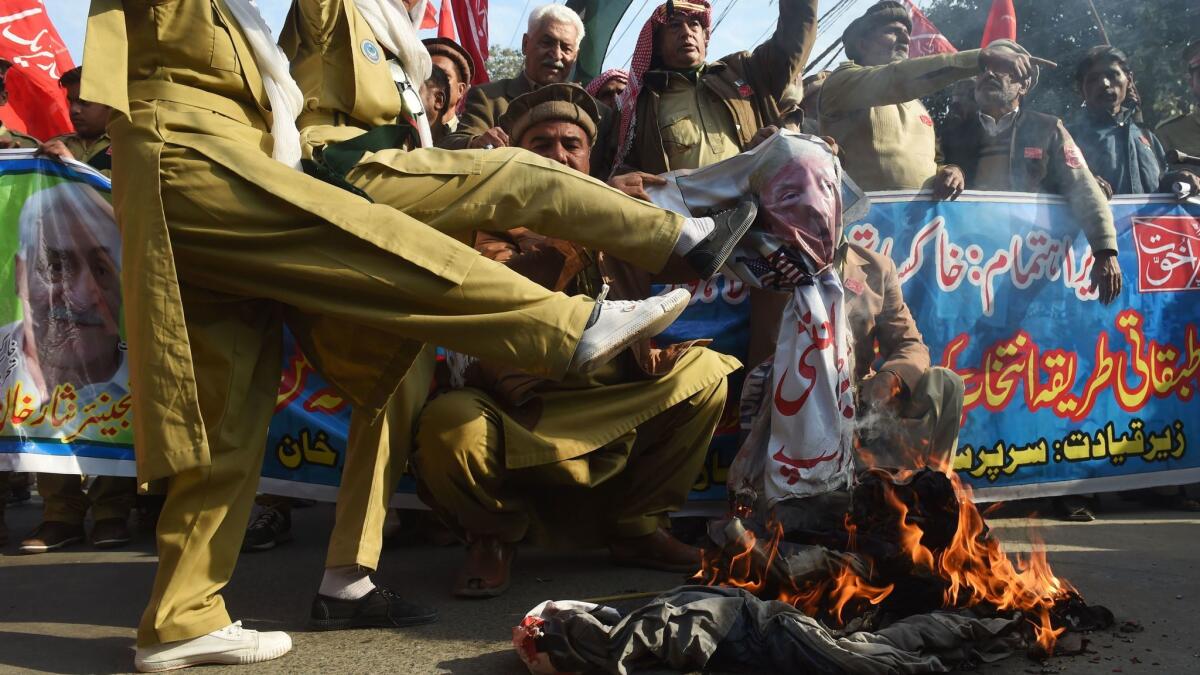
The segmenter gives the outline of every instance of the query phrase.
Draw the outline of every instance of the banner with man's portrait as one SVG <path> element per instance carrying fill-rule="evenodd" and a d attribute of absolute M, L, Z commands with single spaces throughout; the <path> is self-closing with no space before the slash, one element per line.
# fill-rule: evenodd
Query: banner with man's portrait
<path fill-rule="evenodd" d="M 83 165 L 36 157 L 29 151 L 5 151 L 0 161 L 0 273 L 0 462 L 19 469 L 52 472 L 128 473 L 134 433 L 125 344 L 122 338 L 120 276 L 122 238 L 113 215 L 108 179 Z"/>

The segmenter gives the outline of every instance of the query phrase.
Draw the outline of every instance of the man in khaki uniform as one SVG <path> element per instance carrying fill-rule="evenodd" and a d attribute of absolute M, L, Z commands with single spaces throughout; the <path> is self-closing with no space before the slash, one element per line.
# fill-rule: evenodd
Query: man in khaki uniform
<path fill-rule="evenodd" d="M 586 545 L 609 545 L 615 563 L 686 572 L 698 570 L 700 551 L 675 539 L 666 529 L 668 513 L 682 506 L 701 467 L 726 398 L 725 375 L 741 366 L 736 359 L 688 343 L 657 349 L 645 341 L 631 347 L 624 357 L 591 374 L 552 382 L 485 362 L 474 363 L 463 373 L 468 387 L 443 394 L 427 405 L 420 418 L 416 457 L 421 488 L 443 519 L 461 532 L 468 541 L 467 559 L 453 590 L 460 597 L 495 597 L 507 589 L 516 546 L 534 529 L 552 539 Z M 553 290 L 582 291 L 607 282 L 612 298 L 634 299 L 650 295 L 650 276 L 606 254 L 521 229 L 477 235 L 478 250 Z M 513 143 L 586 174 L 599 124 L 599 104 L 579 86 L 555 83 L 515 99 L 499 122 Z"/>
<path fill-rule="evenodd" d="M 520 149 L 510 148 L 487 151 L 422 150 L 410 153 L 392 150 L 369 154 L 343 177 L 347 183 L 380 203 L 391 205 L 465 241 L 477 227 L 499 220 L 489 207 L 476 218 L 443 219 L 440 214 L 501 185 L 507 199 L 524 205 L 503 219 L 505 225 L 530 227 L 565 238 L 601 243 L 644 265 L 646 248 L 663 247 L 658 234 L 629 227 L 644 216 L 660 218 L 664 212 L 644 207 L 589 178 L 572 173 Z M 338 158 L 350 148 L 360 155 L 383 148 L 375 141 L 404 135 L 385 136 L 386 131 L 403 127 L 397 120 L 398 98 L 386 64 L 372 61 L 369 50 L 348 48 L 379 39 L 361 12 L 350 2 L 301 0 L 293 4 L 279 41 L 292 62 L 292 73 L 308 99 L 299 121 L 306 154 L 330 173 L 341 174 Z M 377 565 L 381 539 L 381 527 L 390 491 L 407 463 L 412 417 L 424 401 L 430 379 L 426 374 L 423 384 L 415 381 L 392 400 L 389 442 L 381 446 L 378 429 L 365 430 L 354 415 L 339 501 L 338 523 L 326 563 L 326 581 L 344 567 L 365 568 L 354 588 L 370 588 L 366 573 Z M 335 628 L 331 615 L 342 602 L 356 599 L 325 581 L 312 609 L 314 626 Z M 594 205 L 607 202 L 623 213 L 619 219 L 590 217 L 566 218 L 548 216 L 552 212 L 566 212 L 575 200 Z M 374 485 L 373 500 L 362 499 L 360 485 Z M 305 320 L 289 314 L 290 324 Z M 344 527 L 358 536 L 343 536 Z M 366 619 L 360 616 L 354 625 L 363 625 Z"/>
<path fill-rule="evenodd" d="M 111 177 L 111 144 L 105 128 L 111 110 L 108 106 L 84 100 L 80 96 L 82 76 L 82 67 L 78 67 L 65 73 L 59 80 L 60 85 L 66 90 L 70 116 L 74 132 L 52 138 L 42 145 L 42 150 L 47 154 L 76 160 L 86 164 Z"/>
<path fill-rule="evenodd" d="M 0 547 L 8 543 L 9 532 L 5 519 L 6 505 L 11 493 L 13 476 L 13 472 L 0 471 Z M 0 121 L 0 149 L 21 148 L 37 148 L 41 143 L 35 138 L 10 130 Z M 0 60 L 0 107 L 7 105 L 8 99 L 8 94 L 4 84 L 4 76 L 11 64 L 5 60 Z"/>
<path fill-rule="evenodd" d="M 779 21 L 773 36 L 750 52 L 738 52 L 709 63 L 706 59 L 711 27 L 711 5 L 705 0 L 683 0 L 659 6 L 643 26 L 632 62 L 628 86 L 623 93 L 616 174 L 636 183 L 635 176 L 704 167 L 735 155 L 748 148 L 760 130 L 775 123 L 779 116 L 778 104 L 785 88 L 801 74 L 816 39 L 816 0 L 779 0 Z"/>
<path fill-rule="evenodd" d="M 974 76 L 984 68 L 1013 73 L 1023 79 L 1028 73 L 1031 58 L 989 48 L 908 59 L 909 35 L 912 25 L 907 6 L 896 0 L 884 0 L 873 5 L 844 31 L 843 41 L 849 60 L 834 70 L 821 86 L 819 103 L 820 133 L 835 138 L 846 173 L 864 190 L 883 190 L 933 188 L 935 199 L 956 198 L 963 188 L 962 171 L 957 166 L 940 164 L 932 119 L 918 98 L 931 94 L 957 81 Z M 1050 64 L 1033 57 L 1032 62 Z"/>
<path fill-rule="evenodd" d="M 1155 132 L 1167 153 L 1178 151 L 1193 157 L 1200 157 L 1200 40 L 1195 40 L 1185 48 L 1183 56 L 1188 75 L 1187 79 L 1189 87 L 1197 102 L 1190 113 L 1180 114 L 1165 121 L 1156 128 Z M 1200 186 L 1200 167 L 1194 164 L 1172 164 L 1168 169 L 1189 172 L 1192 186 Z"/>
<path fill-rule="evenodd" d="M 291 648 L 286 633 L 256 633 L 231 622 L 218 592 L 232 573 L 255 490 L 280 373 L 282 320 L 285 309 L 308 318 L 310 353 L 320 369 L 362 411 L 380 410 L 427 341 L 552 378 L 600 366 L 626 345 L 663 329 L 687 302 L 679 296 L 621 306 L 551 293 L 393 208 L 362 199 L 297 172 L 300 142 L 289 112 L 305 104 L 254 5 L 246 0 L 93 0 L 89 20 L 82 97 L 115 108 L 108 128 L 114 149 L 114 204 L 125 242 L 124 291 L 140 482 L 170 478 L 158 528 L 159 564 L 149 604 L 139 627 L 135 666 L 148 672 L 204 663 L 247 663 L 279 657 Z M 695 237 L 706 225 L 616 199 L 606 196 L 538 215 L 578 222 L 619 222 L 646 235 L 637 262 L 658 269 L 677 247 L 721 262 L 726 243 L 711 251 Z M 438 216 L 440 226 L 464 228 L 464 220 L 494 227 L 522 207 L 504 192 L 480 190 L 470 204 L 449 204 Z M 401 614 L 411 610 L 391 593 L 376 596 Z M 532 194 L 538 188 L 505 176 L 503 182 Z M 477 159 L 467 154 L 465 175 L 476 176 Z"/>
<path fill-rule="evenodd" d="M 91 536 L 91 543 L 98 548 L 118 547 L 128 543 L 131 537 L 127 522 L 135 501 L 136 481 L 131 478 L 108 476 L 95 476 L 85 494 L 82 488 L 87 479 L 80 475 L 40 473 L 37 478 L 38 491 L 44 502 L 43 520 L 35 532 L 21 542 L 21 551 L 25 553 L 40 553 L 57 549 L 82 539 L 84 517 L 90 508 L 95 521 Z M 83 162 L 107 175 L 111 175 L 110 143 L 105 128 L 110 111 L 107 106 L 82 100 L 79 95 L 83 68 L 75 68 L 63 74 L 58 83 L 66 90 L 74 133 L 58 136 L 39 146 L 45 154 Z"/>

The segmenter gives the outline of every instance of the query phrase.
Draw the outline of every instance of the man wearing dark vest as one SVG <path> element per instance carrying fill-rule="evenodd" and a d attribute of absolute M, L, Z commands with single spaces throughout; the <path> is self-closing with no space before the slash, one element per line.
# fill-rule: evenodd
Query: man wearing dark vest
<path fill-rule="evenodd" d="M 1117 242 L 1113 219 L 1102 192 L 1075 142 L 1058 118 L 1026 109 L 1020 105 L 1022 99 L 1038 82 L 1039 73 L 1036 66 L 1025 79 L 989 69 L 978 77 L 976 87 L 977 116 L 948 131 L 944 146 L 946 160 L 963 168 L 967 189 L 1027 192 L 1058 194 L 1066 199 L 1096 258 L 1090 277 L 1102 303 L 1109 304 L 1118 296 L 1122 286 L 1121 272 L 1116 260 Z M 1024 48 L 1011 41 L 997 40 L 988 49 L 1001 49 L 1027 55 Z"/>

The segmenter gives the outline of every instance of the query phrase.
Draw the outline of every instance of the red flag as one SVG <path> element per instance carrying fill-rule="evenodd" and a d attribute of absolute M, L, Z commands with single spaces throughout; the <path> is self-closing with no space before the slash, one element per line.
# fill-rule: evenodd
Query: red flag
<path fill-rule="evenodd" d="M 994 0 L 985 26 L 981 43 L 981 47 L 985 47 L 993 41 L 999 39 L 1016 40 L 1017 32 L 1017 27 L 1015 11 L 1012 0 Z"/>
<path fill-rule="evenodd" d="M 421 30 L 436 28 L 438 25 L 437 13 L 432 2 L 426 4 L 425 12 L 420 27 Z"/>
<path fill-rule="evenodd" d="M 916 57 L 941 53 L 956 53 L 957 50 L 932 22 L 927 18 L 911 0 L 907 0 L 910 10 L 913 28 L 910 36 L 909 57 Z"/>
<path fill-rule="evenodd" d="M 474 63 L 475 75 L 472 84 L 484 83 L 489 81 L 486 65 L 488 54 L 488 0 L 459 0 L 452 5 L 455 24 L 458 30 L 458 41 L 471 56 Z"/>
<path fill-rule="evenodd" d="M 11 105 L 5 105 L 0 108 L 0 124 L 10 130 L 23 133 L 27 133 L 27 127 L 25 123 L 12 107 Z"/>
<path fill-rule="evenodd" d="M 440 19 L 438 25 L 438 36 L 454 40 L 456 37 L 455 27 L 452 10 L 452 0 L 443 0 L 440 11 Z"/>
<path fill-rule="evenodd" d="M 11 62 L 13 66 L 8 72 L 5 81 L 11 108 L 25 122 L 27 133 L 42 140 L 72 131 L 65 94 L 57 79 L 65 72 L 75 67 L 67 49 L 49 18 L 40 0 L 0 0 L 0 57 Z"/>

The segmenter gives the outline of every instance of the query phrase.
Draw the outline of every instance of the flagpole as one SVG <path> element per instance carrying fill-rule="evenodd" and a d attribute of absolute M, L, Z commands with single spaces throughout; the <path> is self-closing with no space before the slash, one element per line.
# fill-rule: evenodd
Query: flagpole
<path fill-rule="evenodd" d="M 1087 0 L 1089 7 L 1102 38 L 1105 45 L 1112 45 L 1109 39 L 1103 22 L 1094 4 L 1093 0 Z"/>

